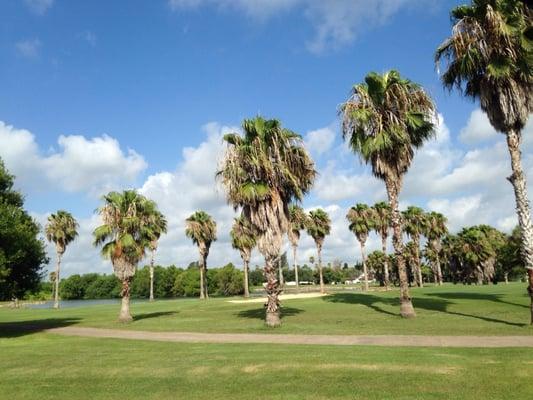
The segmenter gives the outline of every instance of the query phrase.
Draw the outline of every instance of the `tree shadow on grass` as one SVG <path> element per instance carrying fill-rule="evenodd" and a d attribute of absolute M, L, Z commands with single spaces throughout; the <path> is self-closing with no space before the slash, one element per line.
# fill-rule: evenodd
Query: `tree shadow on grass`
<path fill-rule="evenodd" d="M 524 308 L 529 309 L 528 305 L 510 302 L 502 299 L 504 296 L 500 294 L 490 293 L 479 293 L 457 292 L 441 292 L 439 293 L 426 293 L 426 297 L 427 296 L 437 297 L 446 299 L 469 300 L 490 301 L 498 303 L 510 305 Z M 529 300 L 529 296 L 524 289 L 524 297 L 527 297 Z"/>
<path fill-rule="evenodd" d="M 246 310 L 241 311 L 235 314 L 240 318 L 245 318 L 265 320 L 265 307 L 260 307 L 262 308 L 257 308 Z M 305 311 L 300 309 L 289 307 L 281 307 L 281 318 L 296 315 Z"/>
<path fill-rule="evenodd" d="M 138 314 L 133 316 L 133 321 L 137 321 L 146 319 L 162 317 L 175 315 L 179 313 L 178 311 L 167 311 L 163 312 L 158 312 L 146 313 Z"/>
<path fill-rule="evenodd" d="M 399 317 L 399 313 L 392 312 L 383 308 L 382 305 L 399 307 L 400 303 L 398 298 L 386 297 L 379 296 L 368 293 L 337 293 L 323 298 L 323 300 L 336 303 L 359 304 L 364 305 L 375 311 L 392 316 Z M 422 309 L 430 311 L 442 312 L 447 314 L 471 318 L 478 319 L 488 322 L 520 327 L 526 326 L 526 324 L 507 321 L 486 316 L 463 313 L 449 310 L 449 306 L 457 303 L 450 301 L 444 296 L 438 296 L 441 294 L 430 294 L 438 298 L 417 297 L 412 299 L 413 305 L 415 309 Z M 447 298 L 454 298 L 452 295 Z"/>
<path fill-rule="evenodd" d="M 51 318 L 49 319 L 35 320 L 11 322 L 4 322 L 0 323 L 0 338 L 11 338 L 23 336 L 43 331 L 48 329 L 64 327 L 77 324 L 80 320 L 80 318 Z"/>

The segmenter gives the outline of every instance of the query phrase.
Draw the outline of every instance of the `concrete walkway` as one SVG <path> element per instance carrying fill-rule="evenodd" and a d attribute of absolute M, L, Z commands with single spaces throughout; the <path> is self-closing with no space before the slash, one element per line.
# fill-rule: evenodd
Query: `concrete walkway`
<path fill-rule="evenodd" d="M 366 335 L 311 335 L 289 334 L 244 334 L 220 333 L 170 332 L 138 331 L 68 326 L 57 328 L 47 329 L 46 332 L 56 334 L 72 336 L 139 340 L 192 343 L 278 344 L 315 345 L 357 345 L 390 346 L 437 347 L 479 347 L 483 348 L 512 347 L 533 347 L 533 336 L 436 336 L 378 335 L 374 336 Z"/>

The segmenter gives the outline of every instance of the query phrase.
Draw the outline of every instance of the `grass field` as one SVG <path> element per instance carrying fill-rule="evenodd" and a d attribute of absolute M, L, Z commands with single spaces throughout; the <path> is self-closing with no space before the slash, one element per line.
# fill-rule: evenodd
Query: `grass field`
<path fill-rule="evenodd" d="M 262 309 L 261 304 L 231 304 L 222 299 L 212 299 L 206 302 L 195 300 L 175 300 L 134 304 L 132 310 L 136 318 L 134 322 L 126 326 L 115 323 L 118 306 L 98 306 L 58 310 L 0 309 L 0 399 L 264 399 L 471 399 L 530 398 L 533 391 L 533 349 L 402 348 L 353 346 L 256 345 L 171 343 L 66 337 L 40 332 L 45 327 L 75 325 L 130 329 L 211 332 L 268 332 L 261 321 Z M 342 293 L 323 298 L 285 301 L 283 326 L 274 333 L 355 334 L 532 335 L 533 328 L 528 325 L 528 301 L 523 284 L 476 287 L 451 286 L 413 290 L 418 316 L 416 320 L 405 321 L 398 317 L 397 292 L 381 293 Z M 28 330 L 20 329 L 30 323 L 34 326 Z"/>
<path fill-rule="evenodd" d="M 135 321 L 125 326 L 116 321 L 119 305 L 107 305 L 55 310 L 47 309 L 0 309 L 0 329 L 2 324 L 18 322 L 24 325 L 27 321 L 45 326 L 61 326 L 74 324 L 84 326 L 130 329 L 168 331 L 215 332 L 260 332 L 322 334 L 392 334 L 447 335 L 533 335 L 533 330 L 528 324 L 528 307 L 529 301 L 524 284 L 515 283 L 507 285 L 476 286 L 450 285 L 412 290 L 413 300 L 418 316 L 416 320 L 404 320 L 398 316 L 398 291 L 364 293 L 358 292 L 336 293 L 324 298 L 290 300 L 283 303 L 283 327 L 273 330 L 266 328 L 263 323 L 264 310 L 261 304 L 233 304 L 222 298 L 201 301 L 193 299 L 157 301 L 153 303 L 138 303 L 131 305 Z"/>

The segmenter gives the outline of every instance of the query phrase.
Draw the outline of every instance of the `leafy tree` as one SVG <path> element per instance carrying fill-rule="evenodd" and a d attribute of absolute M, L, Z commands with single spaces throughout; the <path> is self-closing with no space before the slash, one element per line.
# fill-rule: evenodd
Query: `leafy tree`
<path fill-rule="evenodd" d="M 230 234 L 233 248 L 239 250 L 243 262 L 244 282 L 244 297 L 249 297 L 249 280 L 248 276 L 249 272 L 249 262 L 251 257 L 251 253 L 256 244 L 256 237 L 251 224 L 242 214 L 239 218 L 235 218 L 233 226 Z"/>
<path fill-rule="evenodd" d="M 419 85 L 407 79 L 402 78 L 397 71 L 392 70 L 382 75 L 371 73 L 366 76 L 365 82 L 354 86 L 352 95 L 341 107 L 343 137 L 348 140 L 351 147 L 366 163 L 371 164 L 373 174 L 385 182 L 391 210 L 391 224 L 393 231 L 393 240 L 400 281 L 400 312 L 403 317 L 416 317 L 409 293 L 403 250 L 401 220 L 398 207 L 398 199 L 402 184 L 403 177 L 411 165 L 415 151 L 434 135 L 435 107 L 432 100 Z"/>
<path fill-rule="evenodd" d="M 41 277 L 42 265 L 49 263 L 46 256 L 44 243 L 38 238 L 40 229 L 38 224 L 33 220 L 23 208 L 23 198 L 21 194 L 13 189 L 14 178 L 6 169 L 0 158 L 0 300 L 8 300 L 22 297 L 26 292 L 30 292 L 38 289 Z"/>
<path fill-rule="evenodd" d="M 520 147 L 521 133 L 533 109 L 533 27 L 532 23 L 533 11 L 530 1 L 516 0 L 473 0 L 471 4 L 455 7 L 451 13 L 453 27 L 451 36 L 440 45 L 436 53 L 436 61 L 446 60 L 446 68 L 442 76 L 443 85 L 451 90 L 454 86 L 468 97 L 480 100 L 481 109 L 486 113 L 491 124 L 495 129 L 505 134 L 511 159 L 512 174 L 509 179 L 514 189 L 518 219 L 521 230 L 522 254 L 529 277 L 529 285 L 531 322 L 533 325 L 533 227 L 527 191 L 526 177 L 522 167 Z"/>
<path fill-rule="evenodd" d="M 223 296 L 230 296 L 239 295 L 243 294 L 244 290 L 243 279 L 243 273 L 237 269 L 235 267 L 231 262 L 225 266 L 221 268 L 216 271 L 216 275 L 214 280 L 217 286 L 216 291 L 217 294 Z"/>
<path fill-rule="evenodd" d="M 368 273 L 366 261 L 365 246 L 369 232 L 373 229 L 375 217 L 374 214 L 374 210 L 365 204 L 359 203 L 350 208 L 346 216 L 349 223 L 349 230 L 354 233 L 360 243 L 363 267 L 365 284 L 364 282 L 364 290 L 368 292 Z"/>
<path fill-rule="evenodd" d="M 154 236 L 149 219 L 149 210 L 153 210 L 155 206 L 152 201 L 133 190 L 126 190 L 121 193 L 117 192 L 111 192 L 103 197 L 104 204 L 97 210 L 102 219 L 102 225 L 96 228 L 93 233 L 95 246 L 102 246 L 101 255 L 110 259 L 115 273 L 122 284 L 122 302 L 118 321 L 127 322 L 132 320 L 130 312 L 130 284 L 135 274 L 138 262 L 145 256 L 145 252 Z"/>
<path fill-rule="evenodd" d="M 262 268 L 256 265 L 255 269 L 251 270 L 250 273 L 249 280 L 250 278 L 250 284 L 253 286 L 260 286 L 263 284 L 264 280 L 264 272 Z"/>
<path fill-rule="evenodd" d="M 62 298 L 66 300 L 77 300 L 85 298 L 85 288 L 83 280 L 79 274 L 75 274 L 61 281 L 60 289 L 62 294 Z"/>
<path fill-rule="evenodd" d="M 406 210 L 402 212 L 402 219 L 404 232 L 410 237 L 413 242 L 412 267 L 412 272 L 418 286 L 423 287 L 423 284 L 420 255 L 420 236 L 426 232 L 427 228 L 427 222 L 426 215 L 423 209 L 414 206 L 410 206 Z"/>
<path fill-rule="evenodd" d="M 216 232 L 216 223 L 210 215 L 203 211 L 197 211 L 186 219 L 186 236 L 192 239 L 193 243 L 198 246 L 200 257 L 199 263 L 200 275 L 200 299 L 206 299 L 210 296 L 208 294 L 207 277 L 207 259 L 212 241 L 217 241 Z"/>
<path fill-rule="evenodd" d="M 379 281 L 381 286 L 386 286 L 386 283 L 389 277 L 385 278 L 385 265 L 388 265 L 388 258 L 386 254 L 382 251 L 376 250 L 369 254 L 367 259 L 367 263 L 368 267 L 373 273 L 378 281 Z"/>
<path fill-rule="evenodd" d="M 279 258 L 284 234 L 287 233 L 289 216 L 288 205 L 302 199 L 305 194 L 310 190 L 316 174 L 313 161 L 302 145 L 301 136 L 283 127 L 277 119 L 266 120 L 260 117 L 243 121 L 244 136 L 233 134 L 225 135 L 224 139 L 228 146 L 221 169 L 217 174 L 225 187 L 228 202 L 236 209 L 242 207 L 243 214 L 251 223 L 257 233 L 258 249 L 265 259 L 264 271 L 267 283 L 266 325 L 277 326 L 281 324 L 280 307 L 278 296 L 281 291 L 276 274 L 276 265 Z"/>
<path fill-rule="evenodd" d="M 198 296 L 200 293 L 200 270 L 197 266 L 196 268 L 189 268 L 187 269 L 176 277 L 173 288 L 173 294 L 176 296 Z"/>
<path fill-rule="evenodd" d="M 328 214 L 320 208 L 315 210 L 310 211 L 306 224 L 307 233 L 312 237 L 315 242 L 317 249 L 317 255 L 319 276 L 320 288 L 321 293 L 325 293 L 323 274 L 321 253 L 323 244 L 326 236 L 330 234 L 331 226 L 331 221 Z"/>
<path fill-rule="evenodd" d="M 56 214 L 51 214 L 48 218 L 48 222 L 45 228 L 45 232 L 47 240 L 54 243 L 56 248 L 57 260 L 55 275 L 54 306 L 55 309 L 59 308 L 59 293 L 58 293 L 60 277 L 60 267 L 62 257 L 67 247 L 78 235 L 77 230 L 79 226 L 75 218 L 68 212 L 60 209 Z"/>
<path fill-rule="evenodd" d="M 520 227 L 516 226 L 510 235 L 506 236 L 504 245 L 498 255 L 498 269 L 496 272 L 497 276 L 504 280 L 507 285 L 509 279 L 515 279 L 523 274 L 524 266 L 524 261 L 520 252 L 521 244 L 521 236 Z"/>
<path fill-rule="evenodd" d="M 299 292 L 299 278 L 298 273 L 297 254 L 297 250 L 300 238 L 300 232 L 305 229 L 307 218 L 307 216 L 303 208 L 295 204 L 291 204 L 289 207 L 289 222 L 288 237 L 292 247 L 293 251 L 293 259 L 294 279 L 296 283 L 296 291 Z"/>
<path fill-rule="evenodd" d="M 382 243 L 382 251 L 383 255 L 387 255 L 387 241 L 391 224 L 391 212 L 390 205 L 385 202 L 379 202 L 373 205 L 373 230 L 380 235 Z M 383 282 L 384 286 L 388 289 L 390 282 L 389 276 L 388 257 L 382 257 L 381 259 L 383 262 Z"/>

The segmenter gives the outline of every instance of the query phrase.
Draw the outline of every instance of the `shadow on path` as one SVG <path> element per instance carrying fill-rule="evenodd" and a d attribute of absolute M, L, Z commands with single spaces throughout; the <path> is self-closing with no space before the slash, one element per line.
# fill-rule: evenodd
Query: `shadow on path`
<path fill-rule="evenodd" d="M 6 322 L 0 323 L 0 338 L 13 338 L 40 332 L 44 330 L 74 325 L 80 321 L 80 318 L 51 318 L 49 319 L 35 320 L 11 322 Z"/>
<path fill-rule="evenodd" d="M 449 310 L 449 306 L 457 304 L 447 299 L 463 299 L 462 295 L 471 295 L 466 293 L 433 293 L 428 295 L 438 298 L 418 297 L 412 299 L 413 305 L 415 309 L 421 309 L 465 317 L 479 319 L 487 322 L 496 323 L 520 327 L 526 326 L 528 324 L 511 322 L 482 315 L 468 314 Z M 399 313 L 395 313 L 383 308 L 383 305 L 399 307 L 399 299 L 395 298 L 378 296 L 370 293 L 338 293 L 323 298 L 323 300 L 336 303 L 359 304 L 366 306 L 375 311 L 385 314 L 399 317 Z M 479 297 L 473 296 L 469 299 L 498 301 L 505 304 L 518 305 L 513 303 L 508 303 L 497 299 L 497 295 L 486 295 L 480 294 Z"/>
<path fill-rule="evenodd" d="M 265 320 L 265 309 L 263 305 L 261 308 L 257 308 L 246 310 L 241 311 L 235 314 L 236 315 L 241 318 L 245 318 Z M 300 309 L 289 307 L 281 307 L 281 318 L 296 315 L 305 311 Z"/>

